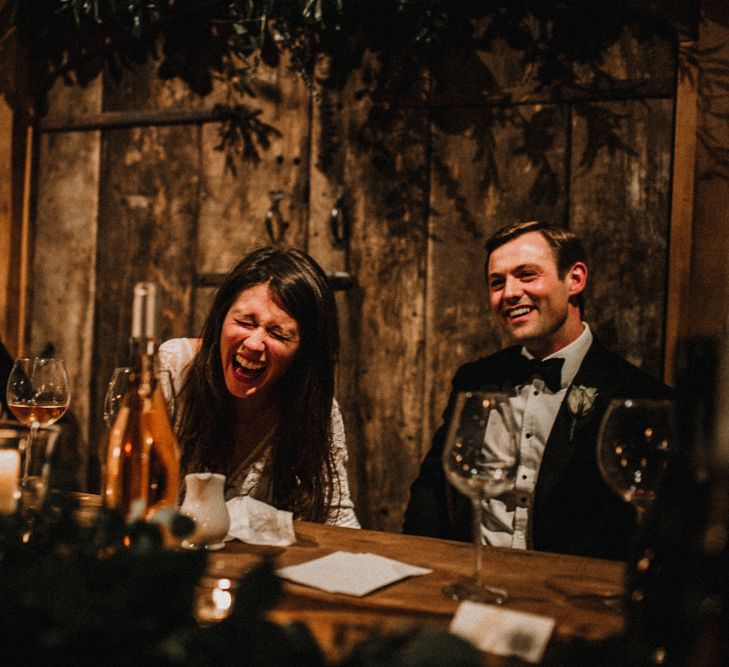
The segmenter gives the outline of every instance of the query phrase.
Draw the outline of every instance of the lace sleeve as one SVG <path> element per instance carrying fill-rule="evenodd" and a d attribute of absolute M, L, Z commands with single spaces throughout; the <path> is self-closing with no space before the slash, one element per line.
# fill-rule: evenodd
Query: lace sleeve
<path fill-rule="evenodd" d="M 189 365 L 199 348 L 200 340 L 193 338 L 176 338 L 164 342 L 158 349 L 158 362 L 160 370 L 168 370 L 171 374 L 175 395 L 179 394 L 181 388 Z"/>
<path fill-rule="evenodd" d="M 348 457 L 343 420 L 338 403 L 334 400 L 332 408 L 332 457 L 335 477 L 333 484 L 331 503 L 326 523 L 334 525 L 352 528 L 361 528 L 354 510 L 354 504 L 350 495 L 347 472 L 347 463 Z"/>

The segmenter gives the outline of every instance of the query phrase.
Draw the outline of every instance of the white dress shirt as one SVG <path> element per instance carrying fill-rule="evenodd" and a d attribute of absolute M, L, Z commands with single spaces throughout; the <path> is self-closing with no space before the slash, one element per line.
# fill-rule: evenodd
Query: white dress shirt
<path fill-rule="evenodd" d="M 482 539 L 487 545 L 525 549 L 531 547 L 531 511 L 538 474 L 545 447 L 560 407 L 575 376 L 593 340 L 593 336 L 588 325 L 583 322 L 583 331 L 576 340 L 545 359 L 560 358 L 565 359 L 561 372 L 560 390 L 553 394 L 540 378 L 534 378 L 530 384 L 516 386 L 517 394 L 510 401 L 516 423 L 520 425 L 519 458 L 514 489 L 498 497 L 484 501 L 482 513 Z M 524 347 L 521 354 L 529 358 L 534 358 Z"/>

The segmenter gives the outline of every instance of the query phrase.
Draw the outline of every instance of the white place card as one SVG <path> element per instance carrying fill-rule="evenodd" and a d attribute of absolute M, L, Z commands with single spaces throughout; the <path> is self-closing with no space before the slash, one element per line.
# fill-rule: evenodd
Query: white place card
<path fill-rule="evenodd" d="M 449 628 L 451 632 L 471 641 L 482 651 L 501 656 L 516 656 L 530 663 L 540 662 L 555 625 L 553 618 L 506 609 L 496 606 L 464 601 L 459 606 Z"/>
<path fill-rule="evenodd" d="M 341 593 L 356 596 L 363 596 L 382 587 L 405 578 L 430 573 L 430 569 L 414 566 L 371 553 L 354 553 L 338 551 L 323 557 L 312 560 L 302 564 L 282 568 L 277 571 L 278 576 L 294 582 L 323 590 L 332 593 Z"/>

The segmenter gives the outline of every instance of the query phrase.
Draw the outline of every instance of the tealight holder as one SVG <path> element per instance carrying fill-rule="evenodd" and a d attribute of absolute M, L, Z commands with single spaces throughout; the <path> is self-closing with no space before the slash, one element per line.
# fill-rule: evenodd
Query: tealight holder
<path fill-rule="evenodd" d="M 233 610 L 238 584 L 237 580 L 229 578 L 206 575 L 201 578 L 195 591 L 194 616 L 200 625 L 209 625 L 220 622 L 229 617 Z"/>
<path fill-rule="evenodd" d="M 30 429 L 26 426 L 12 422 L 0 422 L 0 514 L 14 514 L 17 510 L 30 522 L 43 504 L 51 479 L 51 467 L 55 445 L 60 429 L 56 426 L 50 426 L 39 429 L 37 434 L 32 440 L 32 446 L 28 448 Z"/>
<path fill-rule="evenodd" d="M 2 449 L 0 452 L 0 514 L 7 515 L 11 515 L 16 512 L 18 503 L 20 496 L 19 479 L 20 475 L 20 456 L 17 450 L 11 449 Z"/>

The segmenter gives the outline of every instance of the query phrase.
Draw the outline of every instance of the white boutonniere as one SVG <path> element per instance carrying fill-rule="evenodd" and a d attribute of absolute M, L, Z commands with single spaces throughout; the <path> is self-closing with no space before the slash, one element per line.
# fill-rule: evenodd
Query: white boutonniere
<path fill-rule="evenodd" d="M 593 408 L 595 399 L 598 394 L 597 389 L 592 387 L 586 387 L 582 385 L 573 385 L 567 397 L 568 408 L 572 416 L 572 422 L 570 434 L 570 440 L 572 440 L 578 419 L 585 417 Z"/>

